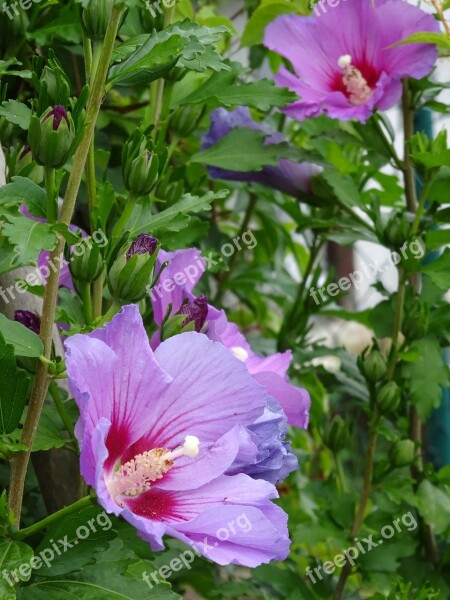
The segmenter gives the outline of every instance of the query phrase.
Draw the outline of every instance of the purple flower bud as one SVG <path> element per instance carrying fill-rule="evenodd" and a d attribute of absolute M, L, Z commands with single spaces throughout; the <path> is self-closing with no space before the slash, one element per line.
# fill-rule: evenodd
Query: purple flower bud
<path fill-rule="evenodd" d="M 200 333 L 206 321 L 208 313 L 208 301 L 206 295 L 201 295 L 201 296 L 182 306 L 178 313 L 179 314 L 188 316 L 182 323 L 182 327 L 184 327 L 190 323 L 194 322 L 196 332 Z"/>
<path fill-rule="evenodd" d="M 16 310 L 14 316 L 14 320 L 20 323 L 38 335 L 40 332 L 41 319 L 34 313 L 30 311 L 24 310 Z"/>
<path fill-rule="evenodd" d="M 62 119 L 66 120 L 68 127 L 69 123 L 66 109 L 61 105 L 55 105 L 54 107 L 48 114 L 45 118 L 44 121 L 52 117 L 53 117 L 53 130 L 57 131 L 61 123 Z"/>
<path fill-rule="evenodd" d="M 133 255 L 142 255 L 147 253 L 151 256 L 155 251 L 158 245 L 158 240 L 146 233 L 142 233 L 137 237 L 131 245 L 126 255 L 127 262 Z"/>

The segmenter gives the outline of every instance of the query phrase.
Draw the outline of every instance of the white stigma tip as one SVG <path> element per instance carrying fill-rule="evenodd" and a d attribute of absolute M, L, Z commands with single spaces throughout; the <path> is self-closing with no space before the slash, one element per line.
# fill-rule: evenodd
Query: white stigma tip
<path fill-rule="evenodd" d="M 231 350 L 232 354 L 238 359 L 243 362 L 245 362 L 248 358 L 248 353 L 244 348 L 240 347 L 232 347 Z"/>
<path fill-rule="evenodd" d="M 184 447 L 184 452 L 185 456 L 187 456 L 191 458 L 195 458 L 199 453 L 199 447 L 200 441 L 196 436 L 190 435 L 186 435 L 185 439 L 183 447 Z"/>
<path fill-rule="evenodd" d="M 352 57 L 351 56 L 347 54 L 348 55 L 343 55 L 339 58 L 338 62 L 338 66 L 342 69 L 343 69 L 348 66 L 351 65 L 352 59 Z"/>

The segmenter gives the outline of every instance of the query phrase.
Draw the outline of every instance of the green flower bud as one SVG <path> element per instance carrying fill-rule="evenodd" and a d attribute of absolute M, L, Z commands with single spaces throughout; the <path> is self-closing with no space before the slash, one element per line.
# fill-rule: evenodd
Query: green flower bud
<path fill-rule="evenodd" d="M 384 233 L 384 238 L 387 245 L 394 248 L 401 248 L 408 239 L 409 237 L 409 225 L 407 220 L 403 213 L 397 212 L 391 216 L 386 226 Z"/>
<path fill-rule="evenodd" d="M 147 288 L 150 284 L 159 248 L 157 240 L 147 234 L 141 234 L 133 243 L 128 250 L 127 253 L 123 252 L 121 256 L 114 262 L 108 275 L 108 286 L 112 296 L 118 302 L 122 304 L 131 303 L 136 303 L 145 297 L 148 292 Z"/>
<path fill-rule="evenodd" d="M 363 363 L 363 372 L 365 376 L 369 381 L 374 382 L 378 382 L 385 376 L 387 369 L 386 361 L 385 360 L 378 350 L 373 350 L 369 355 L 364 358 Z"/>
<path fill-rule="evenodd" d="M 81 22 L 84 33 L 91 39 L 103 40 L 106 34 L 112 11 L 114 4 L 114 0 L 90 0 L 86 7 L 82 13 L 82 18 Z"/>
<path fill-rule="evenodd" d="M 73 277 L 76 281 L 87 283 L 94 281 L 99 277 L 103 270 L 104 265 L 100 247 L 89 237 L 74 246 L 71 253 L 70 270 Z"/>
<path fill-rule="evenodd" d="M 14 175 L 26 177 L 38 184 L 42 182 L 44 178 L 44 169 L 33 161 L 31 149 L 28 145 L 21 148 L 18 154 L 14 168 Z"/>
<path fill-rule="evenodd" d="M 69 157 L 70 150 L 75 136 L 74 125 L 70 115 L 63 106 L 58 105 L 53 108 L 49 108 L 40 119 L 35 116 L 31 117 L 28 139 L 34 160 L 40 165 L 49 168 L 58 168 L 64 165 Z"/>
<path fill-rule="evenodd" d="M 144 196 L 150 193 L 158 178 L 159 174 L 159 158 L 153 151 L 153 143 L 137 129 L 125 144 L 122 155 L 122 171 L 125 188 L 134 196 Z"/>
<path fill-rule="evenodd" d="M 326 430 L 325 430 L 323 438 L 325 443 L 333 452 L 337 452 L 343 449 L 348 445 L 349 439 L 349 432 L 347 424 L 340 415 L 336 415 L 329 424 Z"/>
<path fill-rule="evenodd" d="M 70 85 L 64 73 L 60 70 L 56 70 L 48 66 L 45 66 L 40 77 L 40 82 L 45 84 L 49 102 L 56 105 L 67 104 L 70 97 Z"/>
<path fill-rule="evenodd" d="M 406 311 L 402 324 L 401 330 L 407 340 L 412 341 L 423 338 L 426 334 L 428 330 L 429 316 L 427 308 L 418 301 L 415 301 Z"/>
<path fill-rule="evenodd" d="M 197 127 L 205 111 L 205 106 L 201 104 L 196 104 L 194 105 L 186 105 L 178 108 L 171 120 L 171 128 L 175 133 L 181 137 L 189 136 Z"/>
<path fill-rule="evenodd" d="M 412 463 L 415 457 L 415 446 L 412 440 L 406 439 L 397 441 L 391 448 L 389 452 L 389 458 L 394 467 L 403 467 L 408 465 Z"/>
<path fill-rule="evenodd" d="M 379 389 L 376 395 L 376 403 L 382 414 L 386 414 L 395 411 L 398 407 L 400 403 L 401 397 L 401 391 L 399 387 L 395 382 L 392 381 L 387 383 Z"/>

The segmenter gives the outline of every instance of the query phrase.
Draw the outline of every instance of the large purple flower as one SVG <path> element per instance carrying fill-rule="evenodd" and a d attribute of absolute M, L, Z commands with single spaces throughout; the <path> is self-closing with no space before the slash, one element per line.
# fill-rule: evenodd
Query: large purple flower
<path fill-rule="evenodd" d="M 253 351 L 237 325 L 228 321 L 224 311 L 220 311 L 208 304 L 206 317 L 202 319 L 202 327 L 197 329 L 214 341 L 222 343 L 239 359 L 246 364 L 249 371 L 259 383 L 265 387 L 269 395 L 276 399 L 286 414 L 290 424 L 304 428 L 308 425 L 310 398 L 308 392 L 289 383 L 287 372 L 292 359 L 292 352 L 277 353 L 267 357 L 259 356 Z M 193 289 L 205 270 L 205 262 L 197 250 L 193 248 L 168 252 L 161 251 L 157 259 L 168 266 L 162 271 L 157 286 L 150 292 L 156 325 L 161 325 L 170 305 L 172 315 L 178 314 L 186 302 L 194 314 L 196 300 Z M 152 339 L 152 347 L 156 348 L 160 341 L 159 330 Z"/>
<path fill-rule="evenodd" d="M 71 391 L 81 411 L 76 433 L 81 449 L 81 469 L 86 482 L 95 488 L 100 503 L 105 510 L 129 521 L 154 550 L 164 549 L 163 535 L 168 534 L 196 547 L 198 551 L 219 564 L 234 563 L 253 567 L 273 559 L 282 560 L 288 555 L 289 543 L 285 513 L 270 501 L 277 496 L 276 487 L 262 479 L 256 480 L 241 472 L 231 475 L 224 474 L 237 462 L 254 461 L 259 450 L 246 428 L 262 416 L 270 400 L 264 389 L 255 382 L 245 367 L 222 346 L 193 331 L 170 338 L 152 352 L 137 305 L 125 306 L 106 327 L 85 335 L 75 335 L 66 342 L 67 370 Z"/>
<path fill-rule="evenodd" d="M 275 189 L 287 194 L 297 197 L 303 192 L 310 192 L 310 181 L 314 171 L 314 167 L 307 163 L 295 163 L 286 159 L 282 159 L 277 166 L 266 166 L 257 172 L 237 172 L 214 167 L 208 169 L 213 178 L 236 181 L 256 182 Z M 250 128 L 267 134 L 265 144 L 278 144 L 285 141 L 283 136 L 269 127 L 254 121 L 247 107 L 238 107 L 230 112 L 220 107 L 211 114 L 211 127 L 203 138 L 202 149 L 206 149 L 212 146 L 228 134 L 235 128 Z"/>
<path fill-rule="evenodd" d="M 437 51 L 433 45 L 419 44 L 392 46 L 416 32 L 439 32 L 439 26 L 432 16 L 402 0 L 342 0 L 337 6 L 328 8 L 324 15 L 318 5 L 315 18 L 292 15 L 281 15 L 266 28 L 264 43 L 270 49 L 280 54 L 291 62 L 295 75 L 282 66 L 276 78 L 278 84 L 298 93 L 301 99 L 284 109 L 287 114 L 298 121 L 317 116 L 325 112 L 331 117 L 343 120 L 355 119 L 365 122 L 375 109 L 386 110 L 392 107 L 399 101 L 402 91 L 401 79 L 408 77 L 419 79 L 430 73 L 437 59 Z"/>

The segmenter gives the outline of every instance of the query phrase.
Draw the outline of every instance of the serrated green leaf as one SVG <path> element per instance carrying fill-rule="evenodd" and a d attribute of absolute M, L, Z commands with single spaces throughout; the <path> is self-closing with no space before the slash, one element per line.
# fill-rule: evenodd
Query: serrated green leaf
<path fill-rule="evenodd" d="M 0 332 L 3 336 L 6 343 L 12 345 L 16 356 L 33 357 L 38 357 L 42 355 L 43 349 L 43 345 L 38 335 L 27 328 L 19 322 L 9 320 L 2 314 L 0 314 Z"/>
<path fill-rule="evenodd" d="M 30 219 L 20 214 L 15 216 L 7 214 L 2 230 L 2 233 L 10 242 L 14 246 L 17 257 L 11 265 L 23 264 L 34 263 L 42 250 L 52 250 L 56 244 L 57 240 L 56 234 L 52 230 L 49 224 Z"/>
<path fill-rule="evenodd" d="M 425 421 L 428 419 L 433 408 L 437 408 L 440 404 L 442 399 L 442 388 L 449 386 L 449 370 L 444 360 L 440 346 L 437 340 L 433 338 L 424 338 L 414 342 L 411 346 L 412 352 L 416 351 L 418 357 L 415 362 L 403 365 L 402 370 L 403 377 L 407 380 L 406 386 L 409 391 L 409 399 L 415 406 L 421 420 Z"/>
<path fill-rule="evenodd" d="M 29 179 L 18 176 L 12 179 L 11 183 L 4 186 L 0 187 L 0 205 L 5 204 L 11 205 L 26 204 L 33 216 L 41 217 L 45 217 L 45 213 L 43 209 L 46 197 L 45 190 Z"/>
<path fill-rule="evenodd" d="M 139 233 L 148 232 L 154 233 L 162 229 L 176 230 L 176 227 L 183 228 L 188 224 L 189 213 L 196 213 L 207 209 L 210 207 L 213 200 L 225 198 L 229 192 L 226 190 L 222 190 L 218 192 L 209 192 L 201 197 L 188 194 L 184 195 L 182 199 L 170 207 L 154 215 L 143 225 L 139 221 L 136 227 L 132 232 L 131 237 L 138 235 Z"/>
<path fill-rule="evenodd" d="M 422 268 L 423 272 L 427 274 L 436 286 L 445 291 L 447 291 L 450 287 L 450 249 L 447 248 L 441 256 L 432 262 L 423 267 Z"/>

